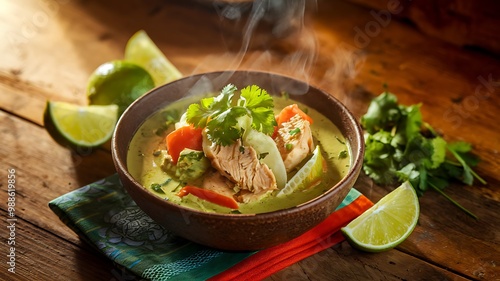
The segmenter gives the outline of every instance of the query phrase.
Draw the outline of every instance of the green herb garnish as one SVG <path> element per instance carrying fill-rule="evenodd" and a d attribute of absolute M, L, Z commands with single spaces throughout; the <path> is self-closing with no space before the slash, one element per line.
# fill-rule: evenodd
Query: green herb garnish
<path fill-rule="evenodd" d="M 267 152 L 266 152 L 259 154 L 259 155 L 258 159 L 261 160 L 265 158 L 270 153 Z"/>
<path fill-rule="evenodd" d="M 289 131 L 289 134 L 292 136 L 297 134 L 301 132 L 300 128 L 296 128 L 294 129 Z"/>
<path fill-rule="evenodd" d="M 171 182 L 173 180 L 170 178 L 169 177 L 166 181 L 160 184 L 159 183 L 155 183 L 151 184 L 150 188 L 154 191 L 161 194 L 165 194 L 162 187 L 165 186 Z"/>
<path fill-rule="evenodd" d="M 240 118 L 250 118 L 251 122 L 251 127 L 268 135 L 273 134 L 276 123 L 273 110 L 274 105 L 272 97 L 264 90 L 255 85 L 245 87 L 241 91 L 238 99 L 235 101 L 235 92 L 237 89 L 233 84 L 227 84 L 218 96 L 202 99 L 199 104 L 192 104 L 188 107 L 187 114 L 187 122 L 199 128 L 206 128 L 208 138 L 215 143 L 223 145 L 230 145 L 243 135 L 246 128 L 242 127 L 238 122 Z"/>
<path fill-rule="evenodd" d="M 472 185 L 474 178 L 485 184 L 487 183 L 470 168 L 478 164 L 479 159 L 471 153 L 471 144 L 464 142 L 447 143 L 429 124 L 423 122 L 419 104 L 409 106 L 399 105 L 396 96 L 386 91 L 372 101 L 367 112 L 361 119 L 361 125 L 366 130 L 365 143 L 365 152 L 363 168 L 366 174 L 372 178 L 377 184 L 388 185 L 394 185 L 409 180 L 420 197 L 425 191 L 431 188 L 443 195 L 453 203 L 468 214 L 475 218 L 476 216 L 445 194 L 443 190 L 454 180 L 458 180 L 468 185 Z"/>
<path fill-rule="evenodd" d="M 164 194 L 164 192 L 161 188 L 161 185 L 157 183 L 153 183 L 152 185 L 151 183 L 151 189 L 156 192 L 159 193 Z"/>
<path fill-rule="evenodd" d="M 342 150 L 341 152 L 340 150 L 338 157 L 339 159 L 343 159 L 347 157 L 348 156 L 348 152 L 346 150 Z"/>

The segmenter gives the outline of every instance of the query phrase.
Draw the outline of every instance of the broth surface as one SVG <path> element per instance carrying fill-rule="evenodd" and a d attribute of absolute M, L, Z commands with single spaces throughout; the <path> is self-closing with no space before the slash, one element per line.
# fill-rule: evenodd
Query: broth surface
<path fill-rule="evenodd" d="M 190 194 L 182 198 L 176 195 L 182 187 L 173 186 L 163 193 L 153 190 L 152 185 L 165 183 L 172 177 L 161 168 L 161 159 L 156 152 L 160 149 L 165 149 L 164 139 L 166 135 L 173 130 L 173 124 L 168 130 L 158 133 L 159 129 L 165 124 L 165 116 L 177 111 L 179 117 L 190 104 L 199 101 L 199 97 L 183 100 L 173 103 L 151 116 L 143 123 L 134 136 L 130 144 L 127 159 L 128 170 L 135 179 L 157 196 L 176 204 L 208 212 L 229 213 L 234 213 L 233 210 L 208 202 Z M 351 154 L 349 146 L 339 130 L 330 120 L 312 108 L 293 100 L 278 96 L 273 96 L 275 114 L 279 113 L 285 106 L 295 103 L 313 119 L 311 129 L 315 145 L 320 145 L 324 158 L 327 163 L 327 171 L 324 175 L 320 184 L 307 190 L 294 192 L 281 198 L 275 196 L 278 191 L 274 191 L 264 198 L 254 202 L 241 203 L 238 212 L 247 214 L 268 212 L 295 206 L 308 201 L 320 195 L 329 189 L 344 177 L 350 169 L 351 159 Z M 288 174 L 288 181 L 292 175 Z"/>

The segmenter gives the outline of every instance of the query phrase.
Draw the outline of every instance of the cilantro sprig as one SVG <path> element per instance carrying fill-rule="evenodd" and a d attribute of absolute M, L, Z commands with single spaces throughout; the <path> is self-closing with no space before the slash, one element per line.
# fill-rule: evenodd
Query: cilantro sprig
<path fill-rule="evenodd" d="M 186 111 L 187 122 L 199 128 L 206 128 L 208 138 L 214 142 L 225 146 L 233 143 L 238 139 L 242 137 L 246 128 L 239 123 L 240 118 L 249 118 L 251 121 L 251 127 L 268 135 L 273 133 L 276 122 L 273 110 L 274 105 L 272 97 L 263 89 L 255 85 L 247 86 L 240 91 L 240 95 L 236 98 L 235 93 L 237 89 L 234 85 L 229 84 L 223 88 L 218 96 L 214 97 L 204 98 L 199 103 L 191 104 Z"/>
<path fill-rule="evenodd" d="M 421 104 L 407 106 L 398 104 L 395 94 L 385 92 L 372 100 L 366 114 L 361 119 L 361 124 L 366 132 L 365 139 L 365 152 L 363 168 L 366 174 L 372 178 L 377 184 L 386 185 L 392 185 L 409 180 L 420 197 L 430 188 L 437 191 L 465 212 L 475 218 L 477 217 L 447 195 L 443 191 L 451 182 L 457 180 L 469 185 L 473 184 L 474 178 L 486 185 L 485 181 L 471 169 L 478 164 L 479 158 L 472 154 L 472 146 L 468 143 L 462 141 L 449 143 L 439 136 L 431 126 L 423 121 L 420 110 Z"/>

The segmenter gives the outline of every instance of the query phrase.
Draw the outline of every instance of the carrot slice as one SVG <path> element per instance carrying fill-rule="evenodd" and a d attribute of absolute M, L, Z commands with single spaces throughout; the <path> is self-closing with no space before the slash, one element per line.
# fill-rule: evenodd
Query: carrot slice
<path fill-rule="evenodd" d="M 313 122 L 312 118 L 305 113 L 299 108 L 297 104 L 293 104 L 288 106 L 282 109 L 277 118 L 277 120 L 278 126 L 285 122 L 289 121 L 292 117 L 298 114 L 304 119 L 308 121 L 311 125 Z"/>
<path fill-rule="evenodd" d="M 180 190 L 177 195 L 180 197 L 183 197 L 189 194 L 191 194 L 199 198 L 210 202 L 218 205 L 233 209 L 238 209 L 239 205 L 234 198 L 222 195 L 211 190 L 199 188 L 194 186 L 187 185 Z"/>
<path fill-rule="evenodd" d="M 202 128 L 195 128 L 190 125 L 188 126 L 184 126 L 177 129 L 167 135 L 166 140 L 167 151 L 172 158 L 173 163 L 176 165 L 181 151 L 187 148 L 202 151 Z"/>

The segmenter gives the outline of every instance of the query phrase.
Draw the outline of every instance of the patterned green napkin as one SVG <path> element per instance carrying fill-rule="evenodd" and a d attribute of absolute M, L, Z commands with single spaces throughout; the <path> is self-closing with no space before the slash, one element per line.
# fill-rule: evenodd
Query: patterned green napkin
<path fill-rule="evenodd" d="M 119 180 L 118 174 L 111 176 L 61 196 L 49 202 L 49 207 L 58 215 L 60 219 L 81 237 L 117 264 L 128 269 L 137 275 L 150 280 L 205 280 L 224 271 L 257 252 L 227 252 L 214 249 L 194 243 L 174 235 L 156 223 L 136 206 L 132 199 L 125 192 Z M 348 205 L 361 194 L 353 188 L 339 208 Z"/>

